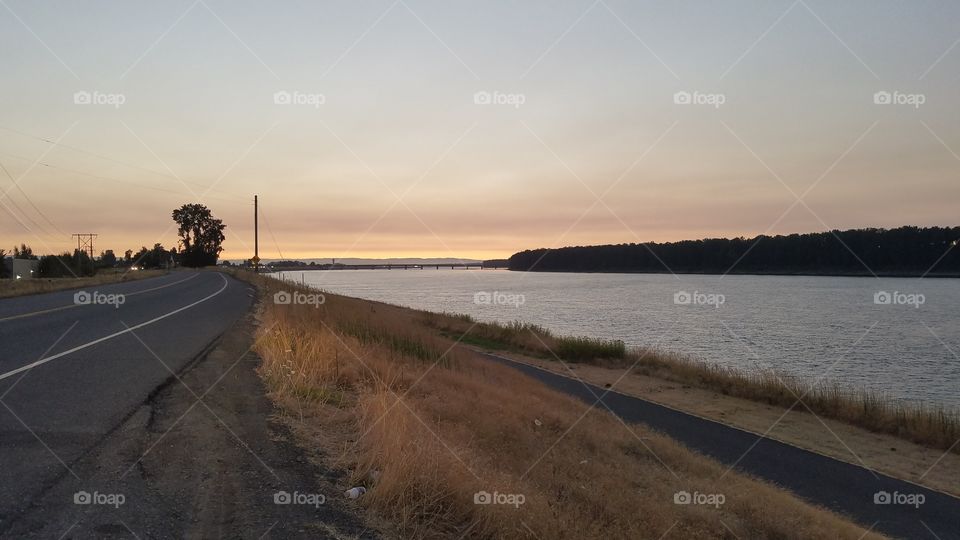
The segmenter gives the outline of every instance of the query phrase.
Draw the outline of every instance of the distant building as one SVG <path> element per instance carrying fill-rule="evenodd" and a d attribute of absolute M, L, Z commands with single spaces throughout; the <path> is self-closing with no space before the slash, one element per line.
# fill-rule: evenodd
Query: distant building
<path fill-rule="evenodd" d="M 38 277 L 39 264 L 39 260 L 33 259 L 13 259 L 11 267 L 11 277 L 15 279 L 25 279 Z"/>

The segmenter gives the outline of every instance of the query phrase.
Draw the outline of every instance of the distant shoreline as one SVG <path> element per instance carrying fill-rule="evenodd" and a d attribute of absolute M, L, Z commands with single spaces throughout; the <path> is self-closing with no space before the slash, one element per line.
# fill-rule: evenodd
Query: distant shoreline
<path fill-rule="evenodd" d="M 855 277 L 960 277 L 960 250 L 955 249 L 960 240 L 960 227 L 929 227 L 904 226 L 893 229 L 871 228 L 771 236 L 762 235 L 752 238 L 712 238 L 661 243 L 650 242 L 532 249 L 513 254 L 508 260 L 510 269 L 539 271 L 565 271 L 599 273 L 658 273 L 711 274 Z"/>
<path fill-rule="evenodd" d="M 568 270 L 562 269 L 536 270 L 515 270 L 507 268 L 486 268 L 483 270 L 504 270 L 513 272 L 591 274 L 635 274 L 668 275 L 738 276 L 829 277 L 900 278 L 936 278 L 940 279 L 949 278 L 955 279 L 960 277 L 960 273 L 930 273 L 926 274 L 913 272 L 878 272 L 874 274 L 863 272 L 857 273 L 825 272 L 718 272 L 680 271 L 671 272 L 667 271 L 611 270 Z M 350 269 L 342 269 L 299 267 L 270 268 L 269 273 L 280 272 L 309 271 L 344 271 Z M 372 270 L 404 271 L 403 267 L 390 270 L 382 268 L 362 270 Z M 430 265 L 423 265 L 423 270 L 436 270 Z M 409 268 L 406 270 L 420 270 L 420 268 Z M 448 269 L 440 265 L 442 269 Z"/>
<path fill-rule="evenodd" d="M 960 278 L 960 273 L 930 273 L 926 274 L 915 272 L 877 272 L 872 274 L 867 272 L 779 272 L 775 271 L 767 272 L 736 272 L 680 271 L 655 271 L 633 270 L 577 270 L 555 269 L 514 270 L 507 269 L 514 272 L 557 273 L 592 274 L 651 274 L 674 275 L 757 276 L 833 277 L 902 278 Z"/>

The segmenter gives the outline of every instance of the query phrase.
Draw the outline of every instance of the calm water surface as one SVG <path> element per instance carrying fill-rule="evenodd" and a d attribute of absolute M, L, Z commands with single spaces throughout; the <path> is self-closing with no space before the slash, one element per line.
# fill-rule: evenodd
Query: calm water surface
<path fill-rule="evenodd" d="M 521 273 L 502 270 L 426 270 L 288 271 L 284 277 L 332 292 L 433 311 L 467 313 L 479 319 L 504 322 L 519 320 L 540 324 L 561 335 L 581 335 L 624 340 L 628 345 L 649 346 L 690 354 L 717 364 L 748 370 L 770 369 L 811 379 L 821 377 L 844 384 L 881 391 L 896 399 L 937 402 L 960 407 L 960 279 L 759 276 L 708 276 L 644 274 Z"/>

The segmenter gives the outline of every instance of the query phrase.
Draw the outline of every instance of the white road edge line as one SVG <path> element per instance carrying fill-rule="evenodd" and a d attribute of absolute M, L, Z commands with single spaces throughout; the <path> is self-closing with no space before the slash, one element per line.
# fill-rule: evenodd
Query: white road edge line
<path fill-rule="evenodd" d="M 223 286 L 217 291 L 212 294 L 197 301 L 155 318 L 136 325 L 129 327 L 124 330 L 105 336 L 68 350 L 36 361 L 0 375 L 1 380 L 31 369 L 51 361 L 68 355 L 78 351 L 114 338 L 152 324 L 202 303 L 220 294 L 228 287 L 229 283 L 223 275 L 218 273 L 223 281 Z"/>

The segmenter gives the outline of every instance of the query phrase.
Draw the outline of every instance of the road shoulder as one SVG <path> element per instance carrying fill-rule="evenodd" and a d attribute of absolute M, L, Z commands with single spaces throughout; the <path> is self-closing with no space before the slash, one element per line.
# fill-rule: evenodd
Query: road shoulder
<path fill-rule="evenodd" d="M 136 536 L 142 538 L 220 537 L 243 538 L 375 538 L 381 535 L 366 524 L 359 508 L 346 502 L 337 484 L 343 473 L 322 467 L 295 444 L 289 429 L 275 418 L 275 410 L 256 371 L 259 359 L 251 349 L 255 323 L 251 313 L 234 324 L 209 351 L 167 384 L 157 389 L 140 408 L 85 456 L 70 465 L 71 471 L 50 487 L 5 531 L 3 537 L 103 538 Z M 91 504 L 76 504 L 85 498 L 93 500 Z"/>

